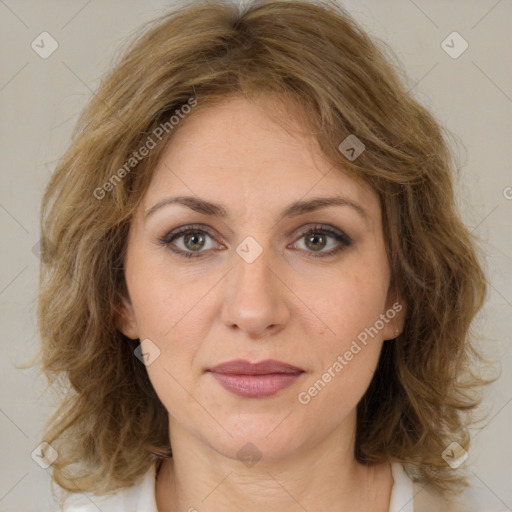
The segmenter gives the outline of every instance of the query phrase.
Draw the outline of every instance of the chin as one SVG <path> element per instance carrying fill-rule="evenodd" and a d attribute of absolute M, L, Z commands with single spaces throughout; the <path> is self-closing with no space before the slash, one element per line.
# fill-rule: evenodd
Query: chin
<path fill-rule="evenodd" d="M 285 415 L 278 418 L 274 415 L 265 421 L 260 421 L 256 418 L 247 417 L 242 420 L 239 419 L 235 422 L 224 421 L 223 424 L 227 431 L 231 433 L 233 437 L 225 434 L 213 439 L 209 438 L 210 431 L 205 433 L 207 443 L 218 452 L 227 457 L 240 460 L 249 467 L 256 461 L 275 461 L 288 458 L 301 451 L 311 438 L 312 434 L 302 429 L 295 428 L 293 423 L 287 424 L 288 418 L 279 425 Z M 248 459 L 253 462 L 246 463 Z"/>

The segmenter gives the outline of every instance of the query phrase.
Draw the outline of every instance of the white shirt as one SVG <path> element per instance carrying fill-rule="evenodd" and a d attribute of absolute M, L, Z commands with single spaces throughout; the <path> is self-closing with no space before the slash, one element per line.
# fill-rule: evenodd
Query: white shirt
<path fill-rule="evenodd" d="M 391 463 L 391 469 L 394 482 L 392 487 L 389 512 L 510 512 L 502 506 L 480 506 L 475 499 L 462 498 L 458 503 L 448 505 L 433 493 L 429 491 L 422 485 L 411 480 L 400 463 Z M 158 512 L 155 495 L 156 462 L 151 465 L 149 469 L 133 486 L 118 490 L 115 494 L 107 496 L 97 496 L 92 493 L 85 493 L 72 495 L 60 511 L 67 512 L 98 512 L 98 508 L 103 512 Z"/>

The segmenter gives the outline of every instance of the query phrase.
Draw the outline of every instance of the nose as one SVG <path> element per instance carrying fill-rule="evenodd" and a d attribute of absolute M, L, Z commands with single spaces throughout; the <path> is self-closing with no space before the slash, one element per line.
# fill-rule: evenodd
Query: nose
<path fill-rule="evenodd" d="M 228 273 L 225 285 L 225 296 L 222 311 L 222 321 L 229 329 L 238 329 L 253 339 L 259 339 L 278 332 L 283 329 L 290 317 L 290 313 L 286 298 L 289 293 L 284 275 L 276 269 L 280 266 L 272 262 L 271 251 L 267 247 L 251 264 L 235 253 L 234 258 L 234 268 Z"/>

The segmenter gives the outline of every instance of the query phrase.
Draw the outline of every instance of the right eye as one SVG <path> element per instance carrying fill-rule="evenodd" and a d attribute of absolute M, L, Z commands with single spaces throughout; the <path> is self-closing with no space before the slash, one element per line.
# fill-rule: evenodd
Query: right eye
<path fill-rule="evenodd" d="M 207 239 L 209 238 L 213 240 L 213 236 L 201 226 L 184 226 L 173 231 L 165 235 L 160 241 L 163 245 L 167 247 L 173 252 L 180 256 L 188 258 L 195 257 L 202 257 L 204 253 L 213 248 L 212 246 L 207 247 Z M 176 244 L 176 240 L 181 241 Z M 206 251 L 200 250 L 206 248 Z"/>

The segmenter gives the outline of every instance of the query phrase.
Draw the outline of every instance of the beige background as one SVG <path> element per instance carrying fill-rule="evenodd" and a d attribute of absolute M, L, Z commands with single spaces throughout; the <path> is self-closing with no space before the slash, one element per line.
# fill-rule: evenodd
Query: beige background
<path fill-rule="evenodd" d="M 33 250 L 39 239 L 38 217 L 41 194 L 59 156 L 64 152 L 77 116 L 94 91 L 116 48 L 140 23 L 157 15 L 168 1 L 73 0 L 47 1 L 0 0 L 0 48 L 1 168 L 0 205 L 1 253 L 0 265 L 1 385 L 0 396 L 0 511 L 52 511 L 48 473 L 33 461 L 30 453 L 39 445 L 43 422 L 51 410 L 51 396 L 43 393 L 45 381 L 36 379 L 34 370 L 19 371 L 14 367 L 32 354 L 37 342 L 35 311 L 39 261 Z M 342 2 L 370 32 L 388 41 L 408 71 L 414 94 L 435 113 L 436 117 L 463 142 L 466 150 L 458 193 L 465 221 L 482 240 L 488 255 L 489 300 L 478 321 L 486 337 L 482 341 L 487 354 L 502 362 L 502 378 L 490 388 L 486 405 L 491 422 L 476 435 L 467 461 L 479 486 L 478 499 L 495 501 L 504 509 L 512 509 L 512 444 L 509 433 L 512 422 L 512 369 L 510 319 L 512 315 L 512 242 L 511 238 L 512 198 L 511 148 L 512 120 L 512 66 L 511 50 L 512 2 L 508 0 L 360 0 Z M 48 31 L 60 46 L 51 56 L 44 60 L 31 47 L 31 43 L 42 31 Z M 440 43 L 455 30 L 470 44 L 467 50 L 455 60 L 444 51 Z"/>

